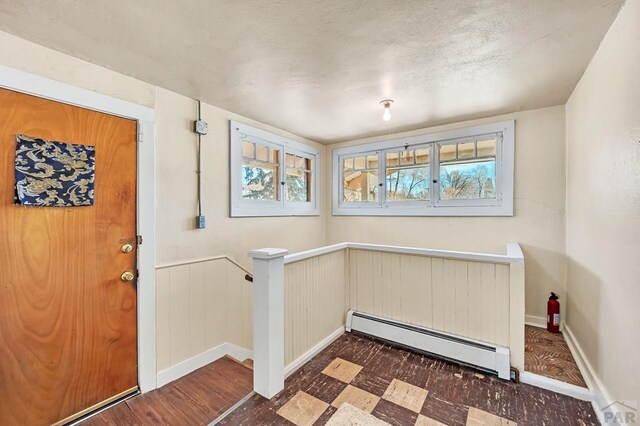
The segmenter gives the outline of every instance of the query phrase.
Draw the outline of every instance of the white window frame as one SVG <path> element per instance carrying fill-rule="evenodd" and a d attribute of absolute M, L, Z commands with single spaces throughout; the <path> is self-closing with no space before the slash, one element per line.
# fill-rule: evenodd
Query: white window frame
<path fill-rule="evenodd" d="M 378 195 L 376 201 L 371 201 L 349 202 L 348 204 L 351 206 L 359 206 L 364 208 L 371 207 L 380 207 L 382 203 L 380 187 L 378 187 Z M 381 163 L 381 151 L 372 152 L 374 151 L 366 151 L 366 155 L 371 156 L 378 155 L 378 180 L 380 183 L 380 175 L 381 171 L 380 167 Z M 362 155 L 359 151 L 354 153 L 341 156 L 341 159 L 346 159 L 358 157 Z M 343 193 L 344 188 L 340 184 L 340 200 L 344 200 Z M 342 171 L 340 168 L 339 173 L 339 179 L 342 183 Z M 362 169 L 365 170 L 372 170 L 370 169 Z"/>
<path fill-rule="evenodd" d="M 230 121 L 230 217 L 299 216 L 319 216 L 320 166 L 320 151 L 314 147 L 241 123 Z M 276 184 L 280 185 L 279 191 L 280 201 L 243 199 L 242 192 L 242 140 L 248 140 L 280 150 L 278 175 Z M 307 202 L 286 201 L 286 158 L 287 154 L 302 156 L 311 159 L 311 200 Z"/>
<path fill-rule="evenodd" d="M 381 167 L 383 180 L 382 182 L 384 189 L 384 194 L 379 197 L 384 199 L 383 206 L 388 205 L 385 209 L 390 209 L 394 210 L 399 209 L 411 209 L 430 208 L 434 195 L 432 182 L 434 177 L 433 172 L 433 166 L 434 148 L 433 144 L 423 143 L 408 147 L 415 150 L 428 147 L 430 150 L 430 156 L 431 160 L 428 164 L 426 163 L 417 166 L 429 166 L 430 170 L 430 199 L 422 201 L 421 200 L 389 201 L 387 203 L 386 196 L 386 153 L 394 152 L 398 152 L 399 154 L 405 150 L 406 144 L 386 149 L 380 153 L 380 158 L 384 158 L 384 163 Z M 398 168 L 402 168 L 399 161 Z"/>
<path fill-rule="evenodd" d="M 510 120 L 454 130 L 345 147 L 332 150 L 332 211 L 334 215 L 373 216 L 513 216 L 514 146 L 514 121 Z M 439 148 L 444 145 L 475 140 L 481 136 L 496 136 L 496 180 L 495 185 L 496 197 L 492 199 L 439 200 Z M 398 149 L 415 149 L 426 145 L 431 148 L 430 171 L 431 175 L 430 192 L 430 201 L 386 201 L 386 160 L 385 151 L 392 151 Z M 344 202 L 341 160 L 345 158 L 378 154 L 378 170 L 379 190 L 378 202 Z"/>

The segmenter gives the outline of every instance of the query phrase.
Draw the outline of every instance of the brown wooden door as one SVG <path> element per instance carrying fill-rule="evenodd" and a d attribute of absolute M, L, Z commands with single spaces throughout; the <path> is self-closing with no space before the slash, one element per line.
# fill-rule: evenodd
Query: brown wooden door
<path fill-rule="evenodd" d="M 136 121 L 122 118 L 7 90 L 0 89 L 0 425 L 41 425 L 53 424 L 137 388 L 136 284 L 123 282 L 119 276 L 125 271 L 136 271 L 136 250 L 126 254 L 121 251 L 122 243 L 136 239 Z M 14 205 L 16 133 L 56 141 L 95 146 L 95 188 L 94 205 L 85 207 L 26 207 Z"/>

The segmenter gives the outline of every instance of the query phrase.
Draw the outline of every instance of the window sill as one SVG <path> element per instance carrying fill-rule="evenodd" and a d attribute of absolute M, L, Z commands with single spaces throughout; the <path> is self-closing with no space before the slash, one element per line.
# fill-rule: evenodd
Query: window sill
<path fill-rule="evenodd" d="M 320 212 L 319 209 L 295 211 L 283 211 L 282 209 L 272 210 L 261 208 L 262 209 L 254 208 L 240 208 L 231 210 L 230 217 L 234 218 L 251 217 L 307 217 L 320 216 Z"/>
<path fill-rule="evenodd" d="M 436 217 L 510 217 L 514 216 L 512 206 L 487 206 L 463 207 L 442 207 L 417 208 L 395 207 L 377 207 L 373 208 L 361 207 L 345 207 L 333 208 L 332 213 L 335 216 L 413 216 Z"/>

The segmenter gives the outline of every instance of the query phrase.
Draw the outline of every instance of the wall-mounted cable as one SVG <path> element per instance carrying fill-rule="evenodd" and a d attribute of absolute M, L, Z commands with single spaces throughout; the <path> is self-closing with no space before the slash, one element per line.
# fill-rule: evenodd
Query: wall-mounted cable
<path fill-rule="evenodd" d="M 202 120 L 201 113 L 201 101 L 197 100 L 197 119 L 194 123 L 194 130 L 197 135 L 197 168 L 196 172 L 197 176 L 197 198 L 198 212 L 196 218 L 196 229 L 204 229 L 206 225 L 205 217 L 202 213 L 202 166 L 201 139 L 202 135 L 207 135 L 208 127 L 207 123 Z"/>

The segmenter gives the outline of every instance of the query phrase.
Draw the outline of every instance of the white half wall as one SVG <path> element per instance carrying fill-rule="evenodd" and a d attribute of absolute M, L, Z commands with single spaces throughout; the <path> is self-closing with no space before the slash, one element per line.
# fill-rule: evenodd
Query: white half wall
<path fill-rule="evenodd" d="M 252 284 L 244 280 L 245 272 L 226 258 L 221 258 L 207 261 L 163 267 L 156 270 L 156 292 L 157 368 L 161 372 L 207 352 L 224 344 L 231 344 L 251 352 L 252 346 Z"/>

